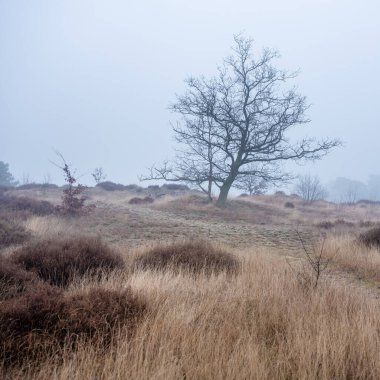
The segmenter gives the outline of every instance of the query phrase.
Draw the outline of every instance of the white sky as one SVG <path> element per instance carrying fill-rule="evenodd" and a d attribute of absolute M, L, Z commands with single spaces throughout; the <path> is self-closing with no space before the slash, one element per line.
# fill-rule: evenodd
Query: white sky
<path fill-rule="evenodd" d="M 319 174 L 324 182 L 339 176 L 365 180 L 369 174 L 380 174 L 377 157 L 380 149 L 380 127 L 378 115 L 380 103 L 380 2 L 373 0 L 287 0 L 250 1 L 246 0 L 139 1 L 95 0 L 0 0 L 0 160 L 8 162 L 18 180 L 27 173 L 33 181 L 41 181 L 48 173 L 56 183 L 61 181 L 60 173 L 48 160 L 56 160 L 54 150 L 58 150 L 82 173 L 90 173 L 94 167 L 102 166 L 111 181 L 134 184 L 148 166 L 172 156 L 174 145 L 170 124 L 174 117 L 166 108 L 184 88 L 183 81 L 189 75 L 212 75 L 224 56 L 229 53 L 233 34 L 244 32 L 255 39 L 258 50 L 265 46 L 277 48 L 282 56 L 278 66 L 287 69 L 302 69 L 296 84 L 312 105 L 309 114 L 312 121 L 308 127 L 299 129 L 299 135 L 340 137 L 346 145 L 314 165 L 293 168 L 297 172 L 309 171 Z M 92 183 L 88 175 L 83 177 L 83 182 Z"/>

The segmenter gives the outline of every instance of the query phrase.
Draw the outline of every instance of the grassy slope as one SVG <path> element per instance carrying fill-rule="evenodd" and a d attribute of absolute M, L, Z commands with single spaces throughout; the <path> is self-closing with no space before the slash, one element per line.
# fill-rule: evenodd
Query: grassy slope
<path fill-rule="evenodd" d="M 140 272 L 115 275 L 104 283 L 104 287 L 115 288 L 129 285 L 148 300 L 151 312 L 139 329 L 134 341 L 128 344 L 121 331 L 118 346 L 111 355 L 101 356 L 90 346 L 85 346 L 75 355 L 65 354 L 61 363 L 50 360 L 40 363 L 40 369 L 26 369 L 25 373 L 15 372 L 0 373 L 12 378 L 61 379 L 152 379 L 197 379 L 238 378 L 277 379 L 291 378 L 308 379 L 352 378 L 363 379 L 380 379 L 380 363 L 378 359 L 380 344 L 380 324 L 377 285 L 380 262 L 377 251 L 358 248 L 352 243 L 359 227 L 340 227 L 328 233 L 325 252 L 334 262 L 333 270 L 316 291 L 308 291 L 298 283 L 284 256 L 296 258 L 303 256 L 296 230 L 300 230 L 305 239 L 320 234 L 313 224 L 321 221 L 341 219 L 357 223 L 361 220 L 377 220 L 380 216 L 380 206 L 336 206 L 323 203 L 312 206 L 303 205 L 299 200 L 294 200 L 295 210 L 282 207 L 287 200 L 279 197 L 260 197 L 232 203 L 231 208 L 219 210 L 196 199 L 166 199 L 150 207 L 129 206 L 128 201 L 130 194 L 94 192 L 89 195 L 98 205 L 96 212 L 88 218 L 64 219 L 50 216 L 29 218 L 25 223 L 35 236 L 86 234 L 100 234 L 119 251 L 125 253 L 127 263 L 147 246 L 174 238 L 193 237 L 207 238 L 232 250 L 244 262 L 242 274 L 232 280 L 222 276 L 192 279 L 183 274 Z M 345 275 L 349 272 L 373 284 L 371 291 L 352 280 L 349 287 Z M 77 288 L 92 286 L 84 281 L 73 286 L 69 291 L 75 292 Z M 49 196 L 51 200 L 58 200 L 58 193 L 52 192 Z"/>

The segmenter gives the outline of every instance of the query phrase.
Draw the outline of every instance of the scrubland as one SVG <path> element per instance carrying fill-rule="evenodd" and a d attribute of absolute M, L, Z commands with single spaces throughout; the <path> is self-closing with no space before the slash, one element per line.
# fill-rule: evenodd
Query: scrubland
<path fill-rule="evenodd" d="M 52 189 L 44 194 L 33 190 L 11 195 L 33 198 L 33 210 L 16 211 L 14 207 L 0 209 L 0 216 L 22 236 L 22 240 L 7 240 L 1 248 L 0 293 L 0 377 L 6 379 L 291 379 L 380 379 L 379 351 L 380 347 L 380 254 L 375 238 L 369 242 L 362 237 L 369 230 L 376 228 L 380 217 L 380 206 L 375 204 L 336 205 L 322 202 L 307 205 L 299 199 L 280 195 L 232 199 L 227 209 L 218 209 L 197 195 L 166 197 L 145 205 L 132 205 L 128 203 L 136 194 L 121 191 L 109 192 L 94 189 L 88 192 L 89 200 L 97 205 L 92 214 L 78 217 L 63 217 L 49 212 L 38 213 L 38 201 L 47 199 L 53 203 L 59 202 L 59 189 Z M 320 260 L 324 268 L 315 287 L 316 272 L 308 260 L 309 256 Z M 294 207 L 284 206 L 291 201 Z"/>

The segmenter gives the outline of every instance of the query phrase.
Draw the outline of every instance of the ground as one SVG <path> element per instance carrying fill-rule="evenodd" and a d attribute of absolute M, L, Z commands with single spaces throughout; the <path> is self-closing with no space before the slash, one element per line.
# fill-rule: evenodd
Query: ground
<path fill-rule="evenodd" d="M 87 191 L 88 203 L 97 205 L 91 214 L 78 217 L 63 217 L 58 215 L 30 216 L 20 221 L 35 239 L 82 235 L 99 236 L 130 263 L 150 247 L 187 239 L 208 241 L 234 254 L 242 263 L 242 272 L 235 280 L 224 276 L 191 278 L 183 274 L 128 271 L 106 281 L 103 285 L 110 288 L 129 285 L 150 304 L 150 315 L 137 334 L 140 343 L 122 344 L 109 358 L 96 359 L 99 363 L 92 367 L 88 364 L 98 355 L 87 347 L 64 364 L 49 361 L 28 373 L 30 378 L 46 379 L 54 373 L 54 378 L 102 378 L 170 378 L 268 378 L 378 378 L 380 371 L 376 355 L 380 346 L 379 290 L 380 284 L 380 256 L 376 248 L 364 248 L 357 244 L 358 235 L 380 222 L 380 205 L 364 203 L 349 205 L 338 205 L 326 202 L 306 203 L 297 197 L 280 194 L 231 199 L 224 210 L 209 204 L 203 196 L 192 192 L 161 197 L 151 204 L 134 206 L 128 203 L 131 198 L 140 195 L 126 191 L 108 192 L 94 188 Z M 307 276 L 313 279 L 314 273 L 308 264 L 306 252 L 314 256 L 322 252 L 322 260 L 328 264 L 316 290 L 311 290 L 303 280 Z M 38 190 L 12 191 L 18 195 L 60 203 L 61 189 Z M 70 291 L 77 291 L 89 285 L 78 283 Z M 10 255 L 17 245 L 2 250 L 4 255 Z M 17 379 L 16 372 L 3 372 L 11 375 Z"/>

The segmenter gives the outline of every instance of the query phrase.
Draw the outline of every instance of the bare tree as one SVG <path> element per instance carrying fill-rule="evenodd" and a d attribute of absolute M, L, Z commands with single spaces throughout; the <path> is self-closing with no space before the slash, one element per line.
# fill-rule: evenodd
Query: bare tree
<path fill-rule="evenodd" d="M 326 190 L 322 185 L 318 177 L 316 176 L 312 177 L 309 173 L 308 175 L 299 176 L 295 186 L 294 192 L 302 198 L 308 202 L 313 202 L 317 200 L 321 200 L 326 198 L 327 194 Z"/>
<path fill-rule="evenodd" d="M 91 173 L 91 174 L 94 179 L 97 185 L 98 184 L 102 182 L 106 179 L 106 176 L 102 168 L 100 167 L 98 167 L 94 169 L 93 173 Z"/>
<path fill-rule="evenodd" d="M 286 133 L 293 127 L 310 122 L 304 114 L 308 107 L 305 98 L 292 89 L 286 89 L 284 85 L 288 80 L 295 78 L 297 74 L 279 70 L 272 65 L 272 61 L 278 57 L 278 52 L 265 48 L 261 54 L 253 57 L 252 40 L 236 36 L 232 55 L 225 59 L 222 66 L 218 70 L 218 75 L 210 79 L 201 78 L 190 78 L 186 81 L 187 91 L 178 97 L 170 109 L 181 116 L 181 122 L 174 127 L 174 133 L 182 147 L 182 153 L 173 164 L 158 168 L 153 166 L 150 175 L 144 179 L 158 179 L 208 183 L 215 184 L 219 189 L 218 206 L 224 206 L 230 189 L 238 178 L 247 175 L 263 176 L 270 180 L 270 173 L 278 169 L 280 163 L 288 160 L 319 159 L 331 149 L 341 143 L 337 140 L 324 140 L 320 141 L 310 138 L 305 138 L 297 142 L 291 142 Z M 251 172 L 249 164 L 265 164 L 265 172 Z M 208 127 L 209 135 L 204 140 L 203 129 L 204 124 Z M 204 173 L 204 169 L 209 166 L 212 170 Z M 182 170 L 188 167 L 190 161 L 191 170 Z M 205 152 L 212 152 L 211 159 Z M 199 135 L 199 125 L 202 131 Z"/>

